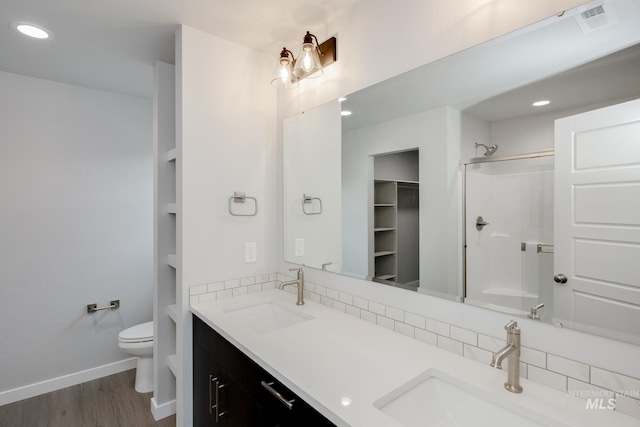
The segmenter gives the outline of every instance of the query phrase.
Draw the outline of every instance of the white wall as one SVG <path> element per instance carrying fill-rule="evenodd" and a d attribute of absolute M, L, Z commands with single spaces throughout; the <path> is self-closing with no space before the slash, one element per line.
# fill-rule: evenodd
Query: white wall
<path fill-rule="evenodd" d="M 326 35 L 338 34 L 338 61 L 326 69 L 323 78 L 302 82 L 299 89 L 278 95 L 278 122 L 298 112 L 321 104 L 455 52 L 551 16 L 561 9 L 568 9 L 586 2 L 581 0 L 541 1 L 516 0 L 476 1 L 427 2 L 420 0 L 406 0 L 400 9 L 397 4 L 383 0 L 373 0 L 363 3 L 327 26 Z M 493 336 L 501 334 L 502 327 L 510 318 L 505 315 L 395 289 L 391 287 L 308 269 L 306 278 L 310 281 L 414 312 Z M 640 356 L 640 347 L 566 330 L 561 330 L 524 319 L 523 345 L 635 376 L 640 377 L 635 360 Z M 278 271 L 288 273 L 289 264 L 281 262 Z M 376 46 L 373 50 L 366 46 Z"/>
<path fill-rule="evenodd" d="M 212 35 L 183 26 L 176 36 L 176 87 L 177 145 L 181 157 L 177 171 L 177 202 L 180 207 L 177 224 L 178 286 L 181 291 L 176 303 L 182 308 L 184 317 L 178 321 L 178 351 L 181 374 L 178 383 L 177 426 L 192 424 L 192 354 L 191 317 L 188 311 L 190 286 L 217 282 L 273 272 L 281 254 L 272 250 L 277 244 L 276 220 L 277 204 L 276 174 L 278 167 L 276 156 L 276 93 L 269 83 L 274 64 L 272 57 Z M 228 201 L 235 191 L 257 198 L 259 207 L 257 216 L 231 216 L 228 210 Z M 257 242 L 257 262 L 245 263 L 245 242 Z M 233 206 L 234 211 L 249 212 L 253 206 L 249 200 L 246 206 Z"/>
<path fill-rule="evenodd" d="M 0 196 L 2 203 L 0 232 L 0 404 L 57 387 L 53 384 L 30 386 L 35 383 L 75 374 L 127 359 L 118 347 L 118 333 L 124 328 L 152 319 L 152 105 L 147 100 L 0 72 Z M 121 309 L 88 315 L 85 306 L 91 302 L 103 307 L 116 298 L 121 302 Z M 90 379 L 91 373 L 82 373 L 78 381 Z M 7 391 L 25 386 L 17 394 Z"/>

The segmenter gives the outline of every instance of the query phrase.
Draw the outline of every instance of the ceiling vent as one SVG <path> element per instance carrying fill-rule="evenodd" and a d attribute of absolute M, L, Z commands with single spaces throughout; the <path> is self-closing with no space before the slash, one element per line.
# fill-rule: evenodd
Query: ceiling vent
<path fill-rule="evenodd" d="M 610 2 L 600 0 L 596 2 L 592 2 L 578 8 L 579 14 L 575 16 L 576 21 L 584 33 L 588 33 L 600 29 L 616 24 L 618 20 L 611 6 Z"/>

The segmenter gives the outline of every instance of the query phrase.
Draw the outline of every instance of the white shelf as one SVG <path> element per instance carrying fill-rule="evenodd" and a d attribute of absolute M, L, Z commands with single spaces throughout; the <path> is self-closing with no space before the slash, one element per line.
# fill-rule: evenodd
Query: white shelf
<path fill-rule="evenodd" d="M 169 355 L 167 361 L 168 359 L 168 366 L 171 371 L 176 377 L 178 376 L 177 371 L 178 373 L 177 362 L 177 355 Z"/>
<path fill-rule="evenodd" d="M 387 280 L 387 281 L 395 279 L 397 277 L 394 275 L 384 275 L 375 277 L 377 279 L 383 280 Z"/>
<path fill-rule="evenodd" d="M 381 228 L 376 228 L 375 227 L 374 232 L 378 232 L 395 231 L 396 229 L 397 228 L 385 227 L 379 227 Z"/>
<path fill-rule="evenodd" d="M 172 304 L 167 306 L 167 313 L 171 319 L 175 322 L 177 322 L 177 306 L 176 304 Z"/>
<path fill-rule="evenodd" d="M 173 148 L 167 152 L 167 161 L 175 161 L 176 159 L 176 154 L 177 152 L 175 148 Z"/>
<path fill-rule="evenodd" d="M 176 254 L 170 254 L 168 255 L 167 256 L 167 264 L 174 268 L 176 268 L 177 262 Z"/>
<path fill-rule="evenodd" d="M 170 214 L 176 214 L 177 210 L 177 204 L 175 203 L 168 203 L 167 206 L 167 212 Z"/>
<path fill-rule="evenodd" d="M 378 203 L 373 205 L 376 207 L 394 207 L 397 205 L 390 203 Z"/>
<path fill-rule="evenodd" d="M 379 251 L 374 253 L 374 257 L 378 257 L 390 255 L 397 253 L 394 251 Z"/>

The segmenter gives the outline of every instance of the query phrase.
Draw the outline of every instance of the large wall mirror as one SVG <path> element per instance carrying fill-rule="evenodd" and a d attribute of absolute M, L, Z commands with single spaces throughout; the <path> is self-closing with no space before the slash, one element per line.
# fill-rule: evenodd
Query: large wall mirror
<path fill-rule="evenodd" d="M 603 0 L 590 3 L 502 37 L 461 52 L 284 120 L 284 260 L 290 262 L 445 298 L 640 344 L 640 192 L 640 4 L 633 0 Z M 532 105 L 539 101 L 550 101 L 545 105 Z"/>

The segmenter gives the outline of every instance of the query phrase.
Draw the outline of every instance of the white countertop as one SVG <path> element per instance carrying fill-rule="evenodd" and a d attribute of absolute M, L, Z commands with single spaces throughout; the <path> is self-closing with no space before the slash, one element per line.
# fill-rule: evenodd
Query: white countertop
<path fill-rule="evenodd" d="M 564 424 L 572 426 L 639 426 L 640 420 L 609 410 L 586 409 L 586 401 L 522 378 L 523 394 L 513 394 L 503 388 L 507 373 L 410 338 L 310 301 L 301 306 L 295 306 L 296 296 L 278 289 L 191 305 L 191 311 L 285 385 L 338 426 L 369 427 L 401 427 L 398 423 L 373 406 L 374 402 L 428 369 L 436 369 L 457 377 L 509 402 L 526 407 Z M 274 300 L 290 304 L 293 311 L 304 313 L 313 319 L 268 332 L 258 333 L 229 316 L 223 309 L 233 306 L 263 301 Z M 345 407 L 340 403 L 346 396 L 352 403 Z"/>

